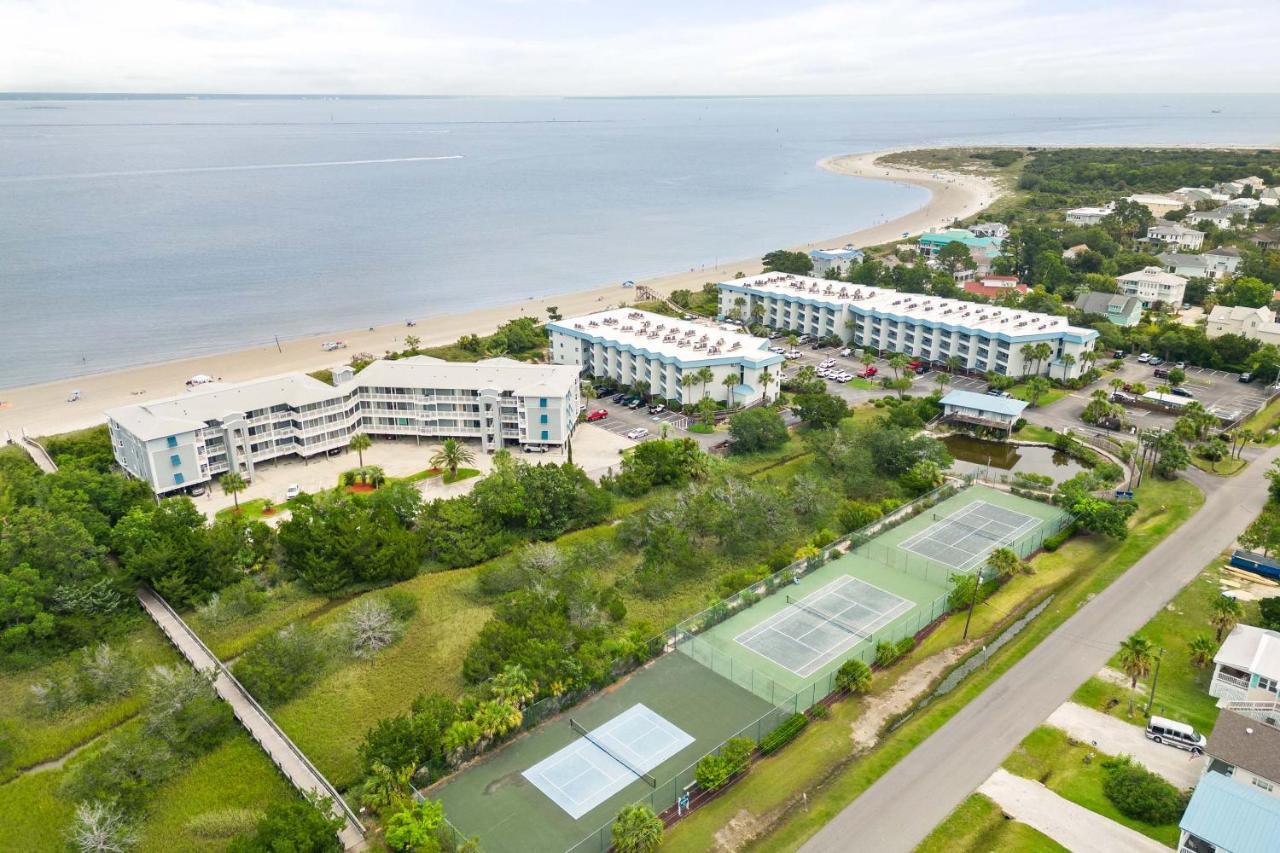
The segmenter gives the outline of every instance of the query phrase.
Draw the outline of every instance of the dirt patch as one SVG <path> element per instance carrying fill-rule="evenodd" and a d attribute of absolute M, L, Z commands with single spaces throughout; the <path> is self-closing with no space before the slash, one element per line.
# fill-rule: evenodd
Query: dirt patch
<path fill-rule="evenodd" d="M 524 786 L 529 783 L 525 780 L 520 771 L 514 771 L 489 783 L 484 789 L 484 794 L 489 795 L 503 788 Z"/>
<path fill-rule="evenodd" d="M 714 850 L 729 853 L 743 849 L 770 824 L 762 820 L 743 808 L 732 818 L 714 836 Z"/>
<path fill-rule="evenodd" d="M 943 651 L 930 657 L 899 677 L 892 687 L 883 694 L 868 699 L 864 713 L 851 724 L 851 738 L 857 750 L 864 750 L 872 747 L 879 741 L 879 734 L 889 720 L 909 710 L 932 686 L 943 673 L 965 656 L 973 647 L 974 643 L 970 642 Z"/>
<path fill-rule="evenodd" d="M 1130 688 L 1131 678 L 1122 672 L 1110 667 L 1105 667 L 1096 674 L 1100 680 L 1121 687 Z"/>

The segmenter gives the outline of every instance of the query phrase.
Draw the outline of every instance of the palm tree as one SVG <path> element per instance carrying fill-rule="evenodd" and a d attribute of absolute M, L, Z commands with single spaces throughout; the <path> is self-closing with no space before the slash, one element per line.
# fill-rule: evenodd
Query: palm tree
<path fill-rule="evenodd" d="M 949 372 L 954 373 L 961 371 L 965 368 L 965 360 L 959 356 L 953 355 L 947 358 L 945 362 Z"/>
<path fill-rule="evenodd" d="M 1116 377 L 1109 381 L 1108 385 L 1112 388 L 1113 393 L 1120 391 L 1123 387 L 1125 383 L 1123 379 Z"/>
<path fill-rule="evenodd" d="M 1236 626 L 1242 613 L 1241 606 L 1235 598 L 1221 594 L 1214 602 L 1211 610 L 1210 623 L 1216 630 L 1215 640 L 1220 643 L 1224 633 L 1228 633 Z"/>
<path fill-rule="evenodd" d="M 1035 345 L 1029 343 L 1021 346 L 1019 350 L 1022 358 L 1023 375 L 1030 373 L 1030 363 L 1035 360 L 1036 353 L 1036 349 Z"/>
<path fill-rule="evenodd" d="M 474 458 L 472 451 L 456 439 L 448 437 L 442 444 L 440 450 L 435 453 L 430 460 L 431 465 L 435 467 L 444 467 L 448 469 L 451 478 L 456 478 L 457 472 L 460 465 L 472 462 Z"/>
<path fill-rule="evenodd" d="M 1129 702 L 1129 715 L 1133 714 L 1133 695 L 1132 691 L 1136 690 L 1138 680 L 1149 674 L 1154 660 L 1153 648 L 1148 640 L 1138 634 L 1134 634 L 1120 644 L 1119 659 L 1122 671 L 1131 679 Z"/>
<path fill-rule="evenodd" d="M 764 402 L 767 406 L 769 402 L 769 387 L 774 379 L 773 375 L 766 366 L 758 375 L 759 380 L 761 383 Z"/>
<path fill-rule="evenodd" d="M 1062 356 L 1061 361 L 1064 367 L 1064 376 L 1070 372 L 1070 368 L 1075 364 L 1077 360 L 1075 356 L 1069 353 L 1067 353 Z"/>
<path fill-rule="evenodd" d="M 1007 547 L 1001 547 L 991 553 L 986 562 L 986 567 L 991 570 L 993 577 L 1003 581 L 1013 576 L 1022 568 L 1022 563 L 1016 552 Z"/>
<path fill-rule="evenodd" d="M 714 373 L 709 366 L 704 366 L 698 370 L 696 375 L 702 386 L 702 399 L 707 398 L 707 384 L 712 381 L 714 377 Z"/>
<path fill-rule="evenodd" d="M 1042 362 L 1053 354 L 1053 347 L 1046 342 L 1041 342 L 1035 345 L 1034 350 L 1037 368 L 1036 372 L 1039 373 Z"/>
<path fill-rule="evenodd" d="M 789 348 L 794 349 L 798 344 L 799 339 L 797 334 L 793 332 L 787 335 L 786 340 L 789 346 Z"/>
<path fill-rule="evenodd" d="M 408 350 L 416 352 L 421 340 L 419 337 L 412 335 L 405 336 L 405 345 Z"/>
<path fill-rule="evenodd" d="M 935 374 L 935 379 L 939 387 L 940 392 L 944 389 L 946 384 L 950 382 L 951 378 L 950 374 L 938 370 Z"/>
<path fill-rule="evenodd" d="M 238 494 L 247 488 L 247 482 L 238 472 L 232 471 L 223 475 L 220 479 L 220 484 L 224 494 L 232 495 L 236 512 L 238 512 Z"/>
<path fill-rule="evenodd" d="M 1188 650 L 1191 663 L 1197 668 L 1202 669 L 1212 662 L 1217 646 L 1207 635 L 1199 635 L 1188 642 Z"/>
<path fill-rule="evenodd" d="M 889 366 L 895 371 L 895 380 L 901 380 L 901 370 L 906 368 L 910 362 L 907 356 L 901 353 L 895 353 L 890 358 L 888 362 Z"/>
<path fill-rule="evenodd" d="M 623 807 L 615 819 L 611 830 L 613 849 L 621 853 L 653 853 L 661 846 L 664 827 L 663 822 L 647 804 L 634 804 Z"/>
<path fill-rule="evenodd" d="M 351 438 L 348 445 L 350 449 L 355 450 L 358 454 L 358 465 L 363 468 L 363 451 L 371 447 L 371 439 L 367 434 L 361 433 L 356 433 Z"/>
<path fill-rule="evenodd" d="M 734 389 L 738 383 L 738 377 L 732 374 L 726 374 L 720 383 L 725 386 L 727 394 L 727 408 L 733 409 L 733 401 Z"/>
<path fill-rule="evenodd" d="M 364 469 L 367 482 L 374 488 L 380 488 L 386 481 L 386 474 L 382 467 L 374 465 Z"/>
<path fill-rule="evenodd" d="M 1235 449 L 1236 458 L 1240 458 L 1244 449 L 1250 441 L 1254 440 L 1254 435 L 1252 431 L 1246 428 L 1241 428 L 1236 431 L 1234 438 L 1238 443 Z"/>
<path fill-rule="evenodd" d="M 682 389 L 687 392 L 700 381 L 699 371 L 685 371 L 681 373 L 680 384 Z M 686 405 L 690 404 L 689 394 L 683 392 L 682 397 L 682 403 Z"/>
<path fill-rule="evenodd" d="M 876 360 L 876 355 L 874 351 L 869 348 L 864 348 L 861 352 L 861 361 L 866 369 L 874 365 Z"/>

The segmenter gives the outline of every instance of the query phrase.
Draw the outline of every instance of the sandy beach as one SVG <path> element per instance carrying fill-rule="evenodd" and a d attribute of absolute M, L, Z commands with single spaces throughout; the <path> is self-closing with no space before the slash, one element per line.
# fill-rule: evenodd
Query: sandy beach
<path fill-rule="evenodd" d="M 465 333 L 487 334 L 512 317 L 529 316 L 545 319 L 547 306 L 556 306 L 564 316 L 583 314 L 635 300 L 635 291 L 616 285 L 520 302 L 461 314 L 418 317 L 412 330 L 401 323 L 368 329 L 330 332 L 323 335 L 282 341 L 278 351 L 275 345 L 153 364 L 12 389 L 0 389 L 0 441 L 9 436 L 16 440 L 24 431 L 32 436 L 60 433 L 102 423 L 105 409 L 181 393 L 189 376 L 204 373 L 230 383 L 295 371 L 308 371 L 340 365 L 343 356 L 362 351 L 378 354 L 403 348 L 406 334 L 417 335 L 423 347 L 450 343 Z M 806 250 L 820 246 L 875 245 L 940 227 L 985 209 L 1002 193 L 994 179 L 875 164 L 875 160 L 891 151 L 826 157 L 818 166 L 848 176 L 901 183 L 928 189 L 931 196 L 924 206 L 904 216 L 848 234 L 833 236 L 790 248 Z M 638 283 L 665 295 L 676 289 L 699 289 L 704 283 L 732 278 L 738 271 L 748 275 L 761 272 L 759 256 L 647 279 Z M 320 350 L 322 341 L 344 339 L 350 348 L 335 354 Z M 72 390 L 81 391 L 78 402 L 67 402 Z M 761 245 L 759 255 L 778 247 Z"/>

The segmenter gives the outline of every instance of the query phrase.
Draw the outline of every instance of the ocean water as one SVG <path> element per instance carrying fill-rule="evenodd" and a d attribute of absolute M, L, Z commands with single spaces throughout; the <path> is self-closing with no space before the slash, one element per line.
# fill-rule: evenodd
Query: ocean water
<path fill-rule="evenodd" d="M 226 97 L 191 99 L 0 99 L 0 388 L 153 361 L 232 349 L 287 338 L 497 304 L 697 267 L 856 229 L 903 214 L 923 203 L 925 191 L 829 174 L 815 165 L 822 156 L 906 145 L 1124 143 L 1279 143 L 1280 96 L 1169 96 L 1157 97 L 926 97 L 607 99 L 269 99 Z"/>

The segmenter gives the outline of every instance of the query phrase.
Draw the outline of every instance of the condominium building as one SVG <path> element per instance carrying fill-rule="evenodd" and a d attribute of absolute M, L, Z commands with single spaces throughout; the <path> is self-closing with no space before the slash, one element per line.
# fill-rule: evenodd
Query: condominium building
<path fill-rule="evenodd" d="M 1070 224 L 1086 226 L 1098 224 L 1113 212 L 1114 205 L 1110 204 L 1100 207 L 1083 207 L 1067 210 L 1065 214 L 1066 221 Z"/>
<path fill-rule="evenodd" d="M 1153 266 L 1131 272 L 1117 278 L 1118 292 L 1124 295 L 1137 297 L 1141 302 L 1145 310 L 1158 303 L 1176 307 L 1182 304 L 1185 292 L 1186 279 Z"/>
<path fill-rule="evenodd" d="M 637 310 L 622 308 L 546 324 L 551 339 L 551 360 L 557 365 L 573 365 L 589 376 L 608 379 L 627 387 L 641 387 L 653 396 L 681 402 L 695 402 L 706 396 L 736 404 L 753 404 L 766 394 L 775 395 L 783 356 L 770 351 L 768 340 L 738 332 Z M 701 373 L 704 367 L 710 370 L 710 380 L 685 380 Z"/>
<path fill-rule="evenodd" d="M 581 405 L 577 370 L 565 367 L 524 363 L 499 357 L 474 363 L 451 363 L 422 355 L 395 361 L 376 361 L 357 374 L 350 367 L 338 369 L 332 385 L 298 372 L 244 383 L 207 385 L 175 397 L 120 407 L 106 412 L 115 458 L 128 473 L 149 483 L 158 495 L 182 491 L 231 470 L 251 479 L 257 464 L 286 456 L 308 457 L 345 447 L 355 433 L 390 437 L 478 439 L 486 452 L 517 444 L 562 445 L 572 433 Z"/>
<path fill-rule="evenodd" d="M 810 251 L 809 256 L 813 264 L 813 274 L 822 278 L 829 271 L 833 271 L 840 276 L 846 274 L 852 265 L 861 263 L 865 254 L 850 244 L 841 248 L 819 249 Z"/>
<path fill-rule="evenodd" d="M 727 316 L 734 308 L 751 313 L 759 306 L 764 325 L 821 337 L 835 335 L 858 346 L 881 351 L 899 352 L 936 362 L 959 358 L 968 371 L 989 371 L 1016 376 L 1040 371 L 1056 378 L 1074 378 L 1088 368 L 1083 355 L 1093 349 L 1098 331 L 1070 326 L 1064 317 L 951 299 L 777 273 L 769 273 L 720 283 L 720 313 Z M 1024 346 L 1048 343 L 1051 353 L 1047 358 L 1024 357 Z"/>

